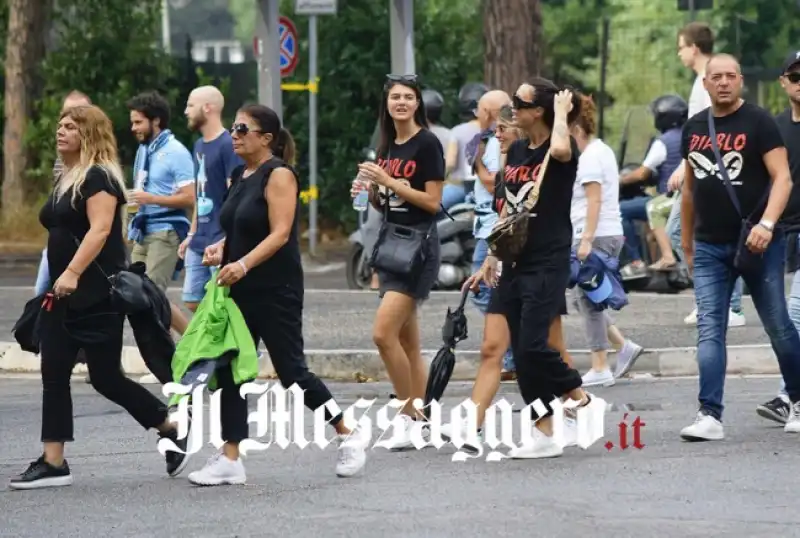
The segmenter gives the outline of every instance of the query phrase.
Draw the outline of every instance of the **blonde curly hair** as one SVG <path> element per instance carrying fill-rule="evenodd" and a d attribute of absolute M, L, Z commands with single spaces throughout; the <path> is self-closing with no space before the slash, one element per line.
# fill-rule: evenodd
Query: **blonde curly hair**
<path fill-rule="evenodd" d="M 99 107 L 92 105 L 80 105 L 64 110 L 58 121 L 68 117 L 73 120 L 77 126 L 81 143 L 80 158 L 78 163 L 62 173 L 57 181 L 55 192 L 57 199 L 64 195 L 70 187 L 74 187 L 71 200 L 73 207 L 80 193 L 81 187 L 86 178 L 86 174 L 91 167 L 96 166 L 104 170 L 112 182 L 116 184 L 124 197 L 126 191 L 123 172 L 120 164 L 116 140 L 113 130 L 113 126 L 107 115 Z"/>

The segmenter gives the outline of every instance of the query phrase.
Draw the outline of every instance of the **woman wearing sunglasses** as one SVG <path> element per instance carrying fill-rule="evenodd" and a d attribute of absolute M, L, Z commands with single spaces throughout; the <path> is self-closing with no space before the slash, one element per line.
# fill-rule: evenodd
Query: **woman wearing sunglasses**
<path fill-rule="evenodd" d="M 246 163 L 233 171 L 230 188 L 220 211 L 220 223 L 226 239 L 205 249 L 203 264 L 222 267 L 216 276 L 219 285 L 230 287 L 230 296 L 240 310 L 256 343 L 263 340 L 281 384 L 286 388 L 296 384 L 304 391 L 306 405 L 313 411 L 333 399 L 323 382 L 308 369 L 305 359 L 302 326 L 304 287 L 299 240 L 299 179 L 292 165 L 294 160 L 294 142 L 274 111 L 262 105 L 248 105 L 238 110 L 232 130 L 233 150 Z M 190 482 L 199 485 L 243 484 L 246 480 L 245 470 L 239 455 L 239 443 L 249 437 L 247 400 L 241 397 L 230 367 L 217 369 L 218 385 L 221 390 L 221 425 L 224 444 L 220 453 L 211 458 L 204 468 L 189 475 Z M 351 431 L 344 424 L 342 415 L 332 416 L 325 407 L 326 419 L 338 432 L 339 456 L 335 473 L 340 476 L 352 476 L 364 466 L 369 432 Z"/>
<path fill-rule="evenodd" d="M 578 149 L 570 134 L 568 125 L 574 121 L 580 110 L 580 101 L 569 90 L 562 90 L 546 79 L 536 79 L 530 84 L 521 85 L 512 99 L 516 123 L 526 136 L 509 147 L 504 170 L 504 191 L 497 208 L 506 215 L 525 210 L 521 205 L 534 187 L 539 188 L 538 200 L 532 210 L 526 242 L 520 255 L 511 263 L 503 263 L 501 277 L 497 279 L 497 258 L 491 254 L 471 283 L 476 286 L 481 279 L 493 286 L 487 316 L 504 316 L 510 332 L 519 388 L 526 406 L 538 401 L 545 407 L 545 413 L 532 425 L 531 440 L 512 450 L 508 456 L 522 459 L 555 457 L 563 455 L 563 445 L 553 438 L 551 400 L 567 397 L 592 412 L 604 403 L 592 398 L 581 389 L 581 375 L 563 360 L 562 354 L 548 345 L 549 327 L 562 310 L 569 278 L 572 235 L 570 209 L 578 162 Z"/>
<path fill-rule="evenodd" d="M 410 271 L 395 270 L 391 272 L 385 269 L 391 263 L 384 263 L 384 268 L 376 267 L 379 276 L 381 302 L 377 312 L 373 330 L 373 337 L 398 399 L 407 401 L 401 415 L 402 428 L 398 428 L 389 449 L 405 449 L 413 447 L 411 431 L 417 414 L 413 406 L 414 398 L 424 399 L 427 381 L 427 365 L 422 359 L 417 306 L 427 298 L 437 278 L 440 264 L 439 240 L 436 230 L 436 215 L 440 208 L 445 172 L 443 149 L 439 140 L 428 128 L 420 87 L 415 76 L 390 76 L 385 83 L 380 110 L 380 140 L 377 163 L 364 163 L 359 166 L 360 174 L 356 181 L 364 182 L 360 188 L 369 187 L 373 206 L 386 215 L 383 226 L 393 230 L 403 230 L 410 236 L 417 232 L 424 237 L 416 250 L 423 261 Z M 374 251 L 381 256 L 390 250 L 383 231 Z"/>

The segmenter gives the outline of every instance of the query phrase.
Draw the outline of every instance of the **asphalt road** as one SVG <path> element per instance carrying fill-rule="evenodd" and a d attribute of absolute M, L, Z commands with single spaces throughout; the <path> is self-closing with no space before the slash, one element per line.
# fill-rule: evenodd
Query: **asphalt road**
<path fill-rule="evenodd" d="M 325 282 L 344 277 L 340 270 L 328 273 L 308 275 L 304 317 L 305 349 L 326 350 L 338 349 L 361 350 L 374 348 L 371 336 L 375 310 L 379 300 L 376 293 L 345 290 L 343 286 L 326 288 Z M 632 293 L 629 305 L 618 313 L 614 313 L 617 325 L 627 336 L 648 349 L 696 346 L 696 328 L 683 325 L 683 319 L 694 307 L 694 299 L 691 290 L 678 294 Z M 0 281 L 0 340 L 12 340 L 11 329 L 21 313 L 25 303 L 32 295 L 32 276 L 7 274 Z M 454 292 L 434 292 L 421 309 L 422 342 L 425 349 L 438 349 L 441 342 L 441 329 L 448 307 L 455 308 L 459 301 L 459 294 Z M 769 343 L 748 296 L 743 303 L 748 326 L 731 329 L 728 334 L 728 345 Z M 467 306 L 470 336 L 458 346 L 463 350 L 478 350 L 482 337 L 483 317 L 475 307 Z M 577 313 L 565 317 L 565 334 L 569 349 L 588 349 L 582 323 Z M 180 290 L 176 288 L 167 291 L 174 302 L 180 304 Z M 135 345 L 132 336 L 128 331 L 126 338 L 126 345 Z M 569 309 L 574 312 L 574 307 L 570 304 Z"/>
<path fill-rule="evenodd" d="M 596 393 L 614 404 L 606 417 L 607 439 L 619 444 L 615 428 L 628 408 L 628 424 L 638 415 L 645 424 L 640 433 L 645 448 L 607 451 L 599 441 L 586 451 L 571 447 L 560 460 L 451 462 L 452 446 L 396 454 L 378 448 L 371 450 L 364 474 L 346 480 L 334 477 L 335 449 L 271 449 L 247 457 L 247 487 L 196 489 L 183 477 L 167 479 L 153 433 L 143 433 L 133 420 L 82 383 L 73 384 L 77 440 L 66 453 L 76 481 L 71 488 L 23 492 L 5 490 L 6 481 L 39 455 L 40 391 L 38 380 L 0 379 L 0 536 L 12 538 L 97 536 L 132 537 L 174 536 L 211 537 L 272 537 L 457 538 L 478 536 L 490 529 L 505 536 L 545 536 L 551 538 L 582 536 L 680 538 L 718 536 L 747 538 L 797 536 L 796 497 L 796 469 L 800 463 L 799 438 L 756 416 L 754 407 L 777 389 L 778 379 L 728 379 L 725 442 L 692 445 L 679 440 L 678 431 L 693 419 L 697 380 L 634 380 Z M 330 386 L 343 408 L 361 397 L 384 397 L 390 390 L 385 384 L 335 384 Z M 468 385 L 460 384 L 447 388 L 446 409 L 467 397 Z M 187 472 L 199 468 L 213 450 L 209 445 L 189 465 Z M 507 384 L 500 389 L 504 397 L 519 403 L 516 386 Z M 310 437 L 311 413 L 306 413 L 307 433 Z"/>

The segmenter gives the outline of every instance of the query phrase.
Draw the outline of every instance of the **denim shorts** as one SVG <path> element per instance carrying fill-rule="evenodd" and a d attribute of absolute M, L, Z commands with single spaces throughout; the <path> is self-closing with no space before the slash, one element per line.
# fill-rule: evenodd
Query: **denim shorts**
<path fill-rule="evenodd" d="M 202 301 L 205 293 L 205 287 L 212 275 L 213 267 L 209 267 L 202 264 L 203 254 L 187 248 L 185 252 L 185 276 L 182 294 L 182 300 L 186 303 L 198 303 Z"/>

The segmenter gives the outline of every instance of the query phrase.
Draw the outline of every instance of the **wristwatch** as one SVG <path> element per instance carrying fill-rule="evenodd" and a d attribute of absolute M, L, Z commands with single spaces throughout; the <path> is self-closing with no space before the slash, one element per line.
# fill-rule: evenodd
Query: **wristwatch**
<path fill-rule="evenodd" d="M 775 231 L 774 230 L 775 223 L 772 221 L 766 219 L 762 219 L 759 223 L 760 226 L 771 232 Z"/>

